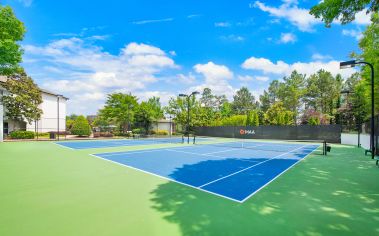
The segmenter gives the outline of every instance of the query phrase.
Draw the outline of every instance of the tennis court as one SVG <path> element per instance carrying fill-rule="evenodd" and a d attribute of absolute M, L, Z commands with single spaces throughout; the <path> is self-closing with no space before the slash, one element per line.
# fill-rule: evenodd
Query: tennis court
<path fill-rule="evenodd" d="M 122 139 L 100 140 L 78 141 L 66 141 L 56 142 L 56 144 L 72 149 L 82 149 L 101 148 L 116 147 L 125 146 L 129 146 L 150 145 L 156 143 L 182 143 L 183 141 L 182 137 L 176 137 L 172 138 L 152 138 L 130 139 Z"/>
<path fill-rule="evenodd" d="M 145 150 L 93 154 L 94 156 L 123 165 L 203 191 L 238 202 L 243 202 L 290 168 L 321 146 L 316 144 L 303 143 L 299 144 L 280 142 L 282 143 L 268 142 L 252 142 L 223 142 L 208 144 L 202 144 L 176 147 Z"/>

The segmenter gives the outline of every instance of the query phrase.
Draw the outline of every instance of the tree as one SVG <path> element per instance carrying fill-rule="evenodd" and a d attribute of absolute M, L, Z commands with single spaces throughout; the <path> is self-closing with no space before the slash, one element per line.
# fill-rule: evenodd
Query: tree
<path fill-rule="evenodd" d="M 374 65 L 375 75 L 374 81 L 375 85 L 375 112 L 378 113 L 379 111 L 379 90 L 376 88 L 379 88 L 379 39 L 379 13 L 374 13 L 371 18 L 372 23 L 366 29 L 363 33 L 363 37 L 359 42 L 360 53 L 353 53 L 351 56 L 359 60 L 363 60 L 369 62 Z M 371 104 L 371 72 L 369 66 L 364 66 L 366 67 L 362 67 L 361 74 L 362 79 L 364 84 L 367 91 L 367 97 L 366 95 L 367 102 L 365 103 Z"/>
<path fill-rule="evenodd" d="M 316 120 L 319 120 L 320 124 L 321 124 L 325 125 L 330 123 L 330 116 L 327 115 L 313 109 L 309 109 L 305 110 L 301 118 L 301 124 L 309 124 L 311 119 L 313 123 L 315 119 Z"/>
<path fill-rule="evenodd" d="M 91 132 L 90 130 L 90 126 L 87 119 L 82 115 L 81 115 L 77 117 L 73 124 L 71 131 L 72 134 L 80 136 L 89 136 Z"/>
<path fill-rule="evenodd" d="M 305 97 L 306 104 L 306 108 L 311 108 L 324 114 L 334 115 L 335 109 L 335 105 L 340 95 L 341 88 L 342 86 L 342 82 L 339 76 L 334 77 L 331 73 L 321 69 L 316 73 L 310 76 L 307 81 L 307 86 L 306 84 L 307 89 Z"/>
<path fill-rule="evenodd" d="M 221 117 L 228 117 L 232 115 L 233 111 L 232 104 L 228 102 L 224 102 L 221 107 L 220 114 L 221 112 Z"/>
<path fill-rule="evenodd" d="M 302 104 L 302 99 L 305 93 L 305 86 L 306 76 L 302 74 L 299 74 L 296 70 L 294 71 L 293 71 L 289 77 L 284 77 L 283 79 L 283 83 L 280 83 L 278 94 L 278 95 L 283 103 L 284 108 L 293 112 L 293 119 L 296 124 L 296 122 L 300 107 Z"/>
<path fill-rule="evenodd" d="M 250 92 L 247 87 L 242 87 L 241 89 L 237 91 L 236 95 L 233 96 L 233 110 L 238 114 L 246 114 L 248 110 L 255 109 L 255 98 Z"/>
<path fill-rule="evenodd" d="M 149 98 L 147 102 L 148 105 L 152 111 L 152 116 L 154 120 L 162 119 L 164 116 L 164 112 L 160 102 L 160 98 L 158 97 L 152 96 L 154 97 Z"/>
<path fill-rule="evenodd" d="M 123 133 L 126 133 L 128 129 L 131 129 L 130 125 L 134 120 L 134 116 L 138 106 L 137 98 L 130 94 L 117 93 L 113 93 L 108 95 L 107 99 L 106 104 L 103 109 L 99 112 L 101 116 L 108 120 L 113 120 L 121 126 Z"/>
<path fill-rule="evenodd" d="M 165 106 L 165 112 L 171 115 L 175 118 L 173 120 L 177 123 L 181 125 L 182 128 L 185 128 L 187 125 L 187 110 L 189 104 L 190 112 L 190 126 L 192 127 L 194 123 L 197 123 L 198 121 L 195 116 L 198 111 L 199 105 L 196 101 L 194 96 L 191 96 L 190 100 L 189 101 L 186 97 L 184 98 L 178 96 L 178 97 L 170 99 L 166 108 Z"/>
<path fill-rule="evenodd" d="M 285 109 L 282 102 L 276 102 L 274 105 L 269 108 L 265 114 L 265 119 L 268 125 L 290 125 L 294 124 L 292 117 L 293 117 L 293 112 Z"/>
<path fill-rule="evenodd" d="M 26 31 L 24 24 L 19 20 L 16 17 L 11 7 L 7 6 L 0 6 L 0 75 L 11 75 L 15 73 L 20 73 L 23 71 L 19 64 L 22 60 L 22 54 L 23 52 L 18 42 L 22 40 Z"/>
<path fill-rule="evenodd" d="M 112 121 L 105 118 L 101 115 L 97 115 L 95 119 L 93 120 L 92 124 L 89 124 L 93 127 L 96 127 L 100 129 L 100 132 L 106 132 L 111 130 L 110 126 L 111 126 L 113 122 Z"/>
<path fill-rule="evenodd" d="M 224 118 L 224 119 L 221 120 L 222 126 L 246 126 L 246 119 L 247 119 L 246 115 L 232 115 L 234 116 Z"/>
<path fill-rule="evenodd" d="M 156 115 L 153 108 L 153 104 L 148 102 L 141 102 L 141 104 L 139 105 L 135 115 L 135 119 L 137 123 L 143 127 L 146 134 L 148 134 L 150 130 L 152 124 L 155 118 L 155 114 Z"/>
<path fill-rule="evenodd" d="M 327 27 L 330 27 L 331 23 L 335 20 L 339 20 L 342 24 L 346 24 L 354 20 L 356 13 L 361 11 L 366 10 L 366 14 L 378 12 L 379 8 L 379 0 L 325 0 L 319 2 L 319 4 L 311 8 L 310 13 L 317 18 L 321 18 L 324 22 Z"/>
<path fill-rule="evenodd" d="M 2 96 L 2 102 L 6 110 L 6 116 L 11 119 L 17 121 L 26 121 L 30 123 L 34 121 L 39 120 L 42 114 L 42 110 L 38 107 L 42 102 L 42 96 L 40 91 L 38 87 L 31 78 L 24 74 L 18 75 L 13 75 L 7 78 L 6 82 L 2 86 L 7 90 L 6 94 Z"/>
<path fill-rule="evenodd" d="M 148 99 L 148 101 L 141 102 L 136 110 L 135 115 L 135 120 L 138 125 L 143 127 L 146 134 L 148 134 L 151 128 L 153 122 L 158 120 L 159 119 L 163 118 L 163 110 L 161 106 L 160 99 L 157 97 L 153 97 Z"/>
<path fill-rule="evenodd" d="M 70 114 L 72 115 L 66 116 L 66 131 L 70 131 L 74 122 L 78 116 L 79 115 L 74 114 Z"/>

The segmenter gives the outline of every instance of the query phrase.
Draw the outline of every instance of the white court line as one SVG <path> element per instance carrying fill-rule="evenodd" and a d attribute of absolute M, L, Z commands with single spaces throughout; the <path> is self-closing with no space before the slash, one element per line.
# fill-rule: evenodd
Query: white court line
<path fill-rule="evenodd" d="M 66 148 L 72 150 L 78 150 L 76 149 L 62 145 L 54 141 L 53 143 L 61 147 Z"/>
<path fill-rule="evenodd" d="M 305 156 L 299 160 L 294 163 L 294 164 L 290 166 L 279 174 L 263 185 L 255 191 L 246 197 L 242 200 L 240 202 L 242 203 L 249 199 L 251 197 L 255 194 L 261 190 L 269 184 L 275 180 L 290 169 L 300 162 L 302 161 L 316 150 L 320 147 L 318 146 L 310 152 Z"/>
<path fill-rule="evenodd" d="M 175 152 L 183 153 L 195 155 L 207 156 L 211 157 L 224 158 L 225 158 L 225 157 L 214 155 L 206 154 L 198 153 L 183 151 L 171 149 L 166 149 L 166 151 L 170 151 Z"/>
<path fill-rule="evenodd" d="M 237 149 L 226 149 L 228 150 L 218 151 L 206 153 L 204 154 L 209 154 L 220 153 L 225 152 L 234 151 Z"/>
<path fill-rule="evenodd" d="M 313 151 L 309 153 L 304 157 L 303 158 L 292 165 L 277 176 L 264 185 L 254 192 L 247 197 L 240 201 L 240 200 L 235 199 L 219 194 L 206 190 L 201 188 L 201 186 L 198 187 L 181 182 L 170 178 L 166 177 L 150 172 L 141 169 L 117 162 L 118 161 L 113 161 L 94 154 L 90 154 L 90 155 L 102 160 L 110 162 L 121 166 L 125 166 L 134 170 L 135 170 L 148 174 L 155 176 L 159 178 L 174 182 L 191 188 L 199 190 L 203 192 L 227 199 L 238 203 L 242 203 L 248 199 L 263 188 L 273 181 L 285 172 L 315 151 L 315 150 L 319 148 L 320 147 L 316 147 Z M 158 151 L 161 149 L 156 149 L 154 150 L 149 150 L 152 151 Z M 306 145 L 302 147 L 309 146 L 310 145 Z M 291 151 L 294 151 L 298 149 L 295 149 Z M 179 147 L 182 148 L 187 148 L 185 147 Z"/>
<path fill-rule="evenodd" d="M 309 145 L 305 145 L 298 148 L 292 150 L 288 152 L 284 153 L 281 154 L 273 157 L 266 160 L 253 165 L 238 171 L 225 176 L 209 182 L 204 184 L 198 187 L 201 188 L 208 185 L 219 181 L 224 179 L 242 172 L 264 163 L 277 158 L 281 156 L 285 155 L 304 147 L 308 146 Z"/>
<path fill-rule="evenodd" d="M 124 164 L 114 161 L 103 158 L 101 156 L 97 156 L 94 154 L 90 154 L 90 155 L 105 161 L 111 162 L 118 165 L 126 167 L 151 175 L 173 182 L 195 189 L 220 197 L 224 198 L 225 199 L 231 200 L 238 203 L 242 203 L 241 201 L 219 194 L 202 189 L 198 187 L 181 182 L 170 178 L 166 177 L 150 172 L 134 167 Z"/>
<path fill-rule="evenodd" d="M 102 153 L 93 153 L 93 155 L 98 155 L 102 154 L 102 156 L 110 156 L 125 155 L 138 153 L 153 152 L 161 151 L 169 148 L 176 149 L 189 148 L 189 146 L 183 146 L 185 147 L 179 146 L 174 146 L 170 147 L 155 147 L 154 149 L 142 150 L 133 150 L 127 151 Z"/>

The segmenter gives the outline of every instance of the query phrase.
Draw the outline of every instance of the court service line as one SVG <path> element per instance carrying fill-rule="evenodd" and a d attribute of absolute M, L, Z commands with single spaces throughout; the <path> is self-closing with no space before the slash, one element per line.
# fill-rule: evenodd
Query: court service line
<path fill-rule="evenodd" d="M 302 158 L 291 165 L 276 176 L 266 183 L 249 195 L 242 200 L 241 199 L 241 203 L 245 202 L 245 201 L 258 192 L 275 180 L 281 176 L 283 174 L 293 167 L 297 164 L 304 160 L 306 158 L 316 150 L 320 147 L 319 146 L 315 148 L 310 152 Z"/>
<path fill-rule="evenodd" d="M 177 183 L 191 188 L 205 192 L 225 199 L 231 200 L 238 203 L 241 203 L 241 201 L 225 196 L 224 195 L 213 192 L 188 184 L 166 177 L 147 171 L 131 166 L 115 161 L 104 158 L 100 156 L 98 156 L 94 154 L 88 154 L 96 158 L 116 164 L 122 166 L 147 174 L 155 176 L 162 179 Z"/>
<path fill-rule="evenodd" d="M 207 156 L 211 157 L 224 158 L 225 158 L 225 157 L 214 155 L 201 153 L 197 153 L 191 152 L 183 151 L 172 149 L 166 149 L 166 151 L 170 151 L 175 152 L 183 153 L 195 155 Z"/>
<path fill-rule="evenodd" d="M 155 152 L 161 151 L 166 149 L 169 148 L 175 149 L 188 148 L 188 146 L 180 147 L 182 146 L 173 146 L 171 147 L 155 147 L 154 149 L 140 150 L 133 150 L 117 152 L 103 153 L 95 153 L 92 155 L 100 155 L 106 157 L 110 156 L 125 155 L 140 153 Z M 141 146 L 143 146 L 142 144 Z"/>
<path fill-rule="evenodd" d="M 298 148 L 292 150 L 288 152 L 284 153 L 281 154 L 273 157 L 266 160 L 253 165 L 238 171 L 225 176 L 209 182 L 204 184 L 198 187 L 201 188 L 211 184 L 219 181 L 232 176 L 240 173 L 247 170 L 259 165 L 260 165 L 271 160 L 275 159 L 284 155 L 286 155 L 301 148 L 303 148 L 310 145 L 305 145 Z"/>

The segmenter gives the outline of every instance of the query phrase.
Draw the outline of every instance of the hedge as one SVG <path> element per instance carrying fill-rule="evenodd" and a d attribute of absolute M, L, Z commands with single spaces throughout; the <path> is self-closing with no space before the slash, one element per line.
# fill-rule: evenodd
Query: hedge
<path fill-rule="evenodd" d="M 34 139 L 35 135 L 35 133 L 31 131 L 14 131 L 10 133 L 10 137 L 13 139 Z"/>

